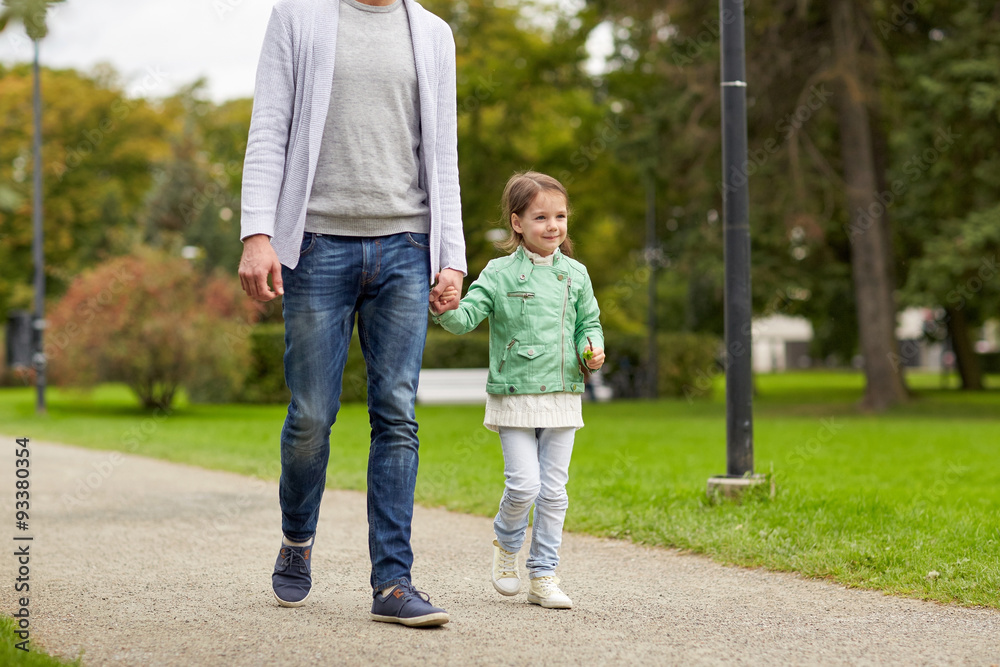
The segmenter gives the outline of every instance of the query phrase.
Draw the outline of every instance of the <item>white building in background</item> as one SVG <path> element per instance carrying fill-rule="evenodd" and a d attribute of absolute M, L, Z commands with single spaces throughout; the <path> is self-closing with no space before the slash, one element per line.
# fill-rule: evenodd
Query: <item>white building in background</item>
<path fill-rule="evenodd" d="M 897 317 L 896 337 L 899 344 L 899 352 L 904 366 L 930 370 L 941 370 L 943 363 L 943 356 L 946 351 L 942 342 L 930 342 L 924 338 L 925 331 L 928 324 L 935 321 L 933 309 L 912 307 L 904 310 Z"/>
<path fill-rule="evenodd" d="M 764 373 L 806 368 L 812 365 L 809 350 L 813 335 L 813 327 L 807 318 L 782 315 L 771 315 L 766 317 L 754 318 L 752 328 L 752 356 L 754 372 Z"/>
<path fill-rule="evenodd" d="M 810 322 L 806 318 L 781 315 L 772 315 L 753 319 L 752 348 L 753 370 L 758 373 L 765 373 L 808 368 L 812 366 L 810 346 L 814 333 Z M 931 342 L 925 338 L 925 331 L 929 325 L 937 325 L 935 309 L 927 308 L 908 308 L 900 313 L 897 319 L 896 334 L 902 366 L 936 371 L 941 370 L 947 350 L 942 342 Z M 982 353 L 994 352 L 1000 349 L 1000 320 L 990 320 L 984 325 L 973 343 L 977 352 Z"/>

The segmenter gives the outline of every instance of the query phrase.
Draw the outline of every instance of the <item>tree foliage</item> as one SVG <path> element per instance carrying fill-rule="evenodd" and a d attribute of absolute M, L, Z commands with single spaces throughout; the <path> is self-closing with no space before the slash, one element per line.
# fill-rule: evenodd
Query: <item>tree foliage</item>
<path fill-rule="evenodd" d="M 46 349 L 56 382 L 84 386 L 100 382 L 123 382 L 129 386 L 145 407 L 169 408 L 179 388 L 184 387 L 201 397 L 228 400 L 239 391 L 249 353 L 249 326 L 257 311 L 242 294 L 232 275 L 204 276 L 185 260 L 146 249 L 133 255 L 113 259 L 78 275 L 51 315 Z"/>

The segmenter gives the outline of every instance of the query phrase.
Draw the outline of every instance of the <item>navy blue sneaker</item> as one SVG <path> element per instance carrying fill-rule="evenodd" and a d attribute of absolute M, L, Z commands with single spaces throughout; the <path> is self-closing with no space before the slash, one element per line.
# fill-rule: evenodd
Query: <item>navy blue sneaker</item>
<path fill-rule="evenodd" d="M 399 623 L 409 627 L 425 627 L 442 625 L 449 622 L 449 615 L 445 610 L 432 606 L 426 593 L 416 590 L 409 581 L 403 581 L 394 588 L 388 595 L 384 596 L 379 592 L 375 592 L 370 618 L 375 621 Z"/>
<path fill-rule="evenodd" d="M 274 595 L 279 605 L 286 607 L 297 607 L 303 605 L 310 594 L 312 582 L 311 577 L 311 552 L 314 543 L 314 539 L 310 545 L 301 547 L 282 545 L 275 563 L 272 579 L 272 587 Z"/>

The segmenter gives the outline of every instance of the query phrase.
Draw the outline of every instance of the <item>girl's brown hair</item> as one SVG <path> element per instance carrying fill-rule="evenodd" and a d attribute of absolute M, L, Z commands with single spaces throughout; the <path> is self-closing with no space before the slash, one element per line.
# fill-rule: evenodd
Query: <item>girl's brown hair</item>
<path fill-rule="evenodd" d="M 548 175 L 533 171 L 516 172 L 507 182 L 501 199 L 502 219 L 509 233 L 507 238 L 496 243 L 496 247 L 509 253 L 515 251 L 523 241 L 523 236 L 512 228 L 512 215 L 523 216 L 525 211 L 534 200 L 538 193 L 542 191 L 556 192 L 562 195 L 566 201 L 568 210 L 569 201 L 566 189 L 559 181 Z M 573 245 L 568 233 L 566 238 L 560 246 L 560 251 L 567 256 L 573 257 Z"/>

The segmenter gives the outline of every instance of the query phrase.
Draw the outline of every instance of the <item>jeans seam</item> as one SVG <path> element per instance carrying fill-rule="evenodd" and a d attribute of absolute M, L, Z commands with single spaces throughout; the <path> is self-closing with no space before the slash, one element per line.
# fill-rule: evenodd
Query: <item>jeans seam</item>
<path fill-rule="evenodd" d="M 413 237 L 411 232 L 405 232 L 405 237 L 411 246 L 419 250 L 425 251 L 430 249 L 430 245 L 423 245 L 417 242 Z"/>
<path fill-rule="evenodd" d="M 302 251 L 300 253 L 299 257 L 301 258 L 309 254 L 314 248 L 316 244 L 316 240 L 317 236 L 315 233 L 307 232 L 305 234 L 311 234 L 309 245 Z"/>
<path fill-rule="evenodd" d="M 378 277 L 380 272 L 381 244 L 379 239 L 374 239 L 375 249 L 375 268 L 373 273 L 368 279 L 362 280 L 361 286 L 365 286 L 368 285 L 375 281 Z"/>
<path fill-rule="evenodd" d="M 410 582 L 406 577 L 399 577 L 399 578 L 380 584 L 376 582 L 375 588 L 373 589 L 374 593 L 381 593 L 381 591 L 388 587 L 398 585 L 404 582 Z"/>

